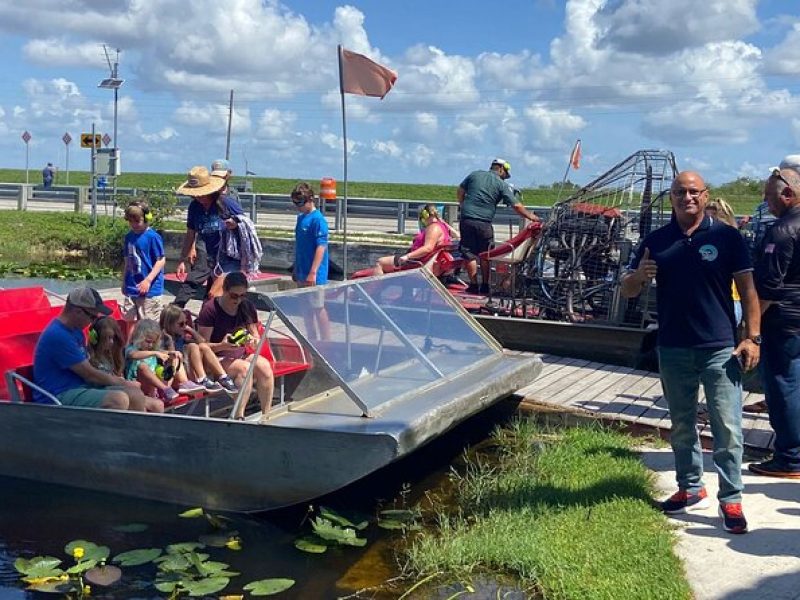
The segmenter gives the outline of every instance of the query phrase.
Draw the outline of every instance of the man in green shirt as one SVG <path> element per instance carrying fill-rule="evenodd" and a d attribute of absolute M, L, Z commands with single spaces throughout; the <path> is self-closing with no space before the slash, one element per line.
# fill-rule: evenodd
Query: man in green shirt
<path fill-rule="evenodd" d="M 492 162 L 488 171 L 473 171 L 461 183 L 457 191 L 457 197 L 460 207 L 460 223 L 461 251 L 466 259 L 466 268 L 470 281 L 467 293 L 489 293 L 489 264 L 487 260 L 481 259 L 482 284 L 478 287 L 477 278 L 477 259 L 481 252 L 487 251 L 493 242 L 493 228 L 491 224 L 496 212 L 497 206 L 502 202 L 511 207 L 522 217 L 531 221 L 539 221 L 538 217 L 523 206 L 519 198 L 514 194 L 513 189 L 505 180 L 510 178 L 510 163 L 497 157 Z"/>

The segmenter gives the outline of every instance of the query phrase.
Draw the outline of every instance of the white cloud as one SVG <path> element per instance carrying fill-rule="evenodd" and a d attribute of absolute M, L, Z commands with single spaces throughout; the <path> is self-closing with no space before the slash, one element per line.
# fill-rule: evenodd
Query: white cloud
<path fill-rule="evenodd" d="M 155 133 L 149 134 L 142 134 L 142 139 L 148 143 L 152 144 L 172 140 L 179 136 L 178 132 L 173 128 L 168 126 Z"/>
<path fill-rule="evenodd" d="M 391 140 L 386 141 L 374 141 L 372 145 L 373 150 L 381 154 L 396 158 L 400 158 L 403 154 L 401 149 L 395 141 Z"/>
<path fill-rule="evenodd" d="M 297 119 L 297 115 L 292 112 L 285 112 L 275 109 L 265 109 L 259 120 L 257 135 L 263 138 L 267 138 L 277 140 L 293 137 L 293 127 Z"/>
<path fill-rule="evenodd" d="M 525 108 L 524 114 L 531 124 L 533 132 L 535 145 L 542 148 L 550 148 L 562 146 L 579 131 L 586 126 L 586 122 L 581 116 L 572 114 L 567 110 L 552 109 L 541 103 L 533 103 Z"/>
<path fill-rule="evenodd" d="M 101 42 L 87 42 L 73 43 L 64 39 L 48 38 L 31 40 L 23 46 L 23 56 L 34 64 L 50 67 L 79 67 L 95 69 L 101 69 L 108 68 Z"/>
<path fill-rule="evenodd" d="M 773 74 L 800 76 L 800 21 L 795 23 L 782 42 L 766 53 L 766 58 L 764 66 L 766 72 Z"/>
<path fill-rule="evenodd" d="M 227 131 L 229 109 L 228 105 L 208 103 L 203 105 L 190 101 L 184 101 L 176 110 L 174 114 L 175 121 L 183 125 L 189 126 L 198 131 L 204 130 L 215 133 L 222 133 Z M 234 108 L 231 127 L 232 133 L 243 134 L 250 131 L 250 119 L 249 108 Z"/>

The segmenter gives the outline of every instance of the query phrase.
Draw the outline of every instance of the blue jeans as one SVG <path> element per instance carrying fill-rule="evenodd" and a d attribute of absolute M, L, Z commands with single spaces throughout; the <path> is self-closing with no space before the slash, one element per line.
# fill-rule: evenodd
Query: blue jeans
<path fill-rule="evenodd" d="M 760 365 L 769 415 L 770 424 L 775 433 L 774 452 L 774 460 L 790 470 L 800 470 L 800 335 L 783 334 L 770 328 L 764 328 Z"/>
<path fill-rule="evenodd" d="M 709 349 L 658 347 L 661 382 L 669 408 L 672 427 L 670 439 L 675 459 L 676 477 L 679 488 L 695 494 L 702 488 L 703 464 L 702 450 L 697 429 L 697 410 L 699 387 L 702 383 L 705 392 L 713 438 L 713 459 L 719 478 L 718 500 L 723 503 L 741 503 L 742 482 L 741 469 L 743 449 L 742 418 L 741 371 L 737 361 L 732 355 L 733 347 Z"/>

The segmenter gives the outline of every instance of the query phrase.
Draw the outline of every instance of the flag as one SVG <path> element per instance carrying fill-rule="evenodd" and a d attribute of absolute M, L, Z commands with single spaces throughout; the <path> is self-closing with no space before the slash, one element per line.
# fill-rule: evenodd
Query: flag
<path fill-rule="evenodd" d="M 576 170 L 580 168 L 581 152 L 581 140 L 578 138 L 570 156 L 570 164 L 572 168 Z"/>
<path fill-rule="evenodd" d="M 373 61 L 365 56 L 342 48 L 340 54 L 340 80 L 341 92 L 382 98 L 390 91 L 397 79 L 397 73 L 390 69 Z"/>

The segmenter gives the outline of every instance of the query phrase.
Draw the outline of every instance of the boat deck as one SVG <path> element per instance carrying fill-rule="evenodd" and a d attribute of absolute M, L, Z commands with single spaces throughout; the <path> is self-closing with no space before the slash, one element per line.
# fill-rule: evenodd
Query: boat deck
<path fill-rule="evenodd" d="M 671 428 L 668 410 L 657 374 L 628 367 L 621 367 L 583 360 L 545 354 L 541 356 L 544 367 L 539 377 L 531 384 L 516 393 L 524 398 L 522 405 L 537 411 L 548 411 L 611 422 L 621 422 L 640 430 L 648 430 L 660 435 L 667 433 Z M 767 414 L 755 414 L 743 413 L 744 444 L 751 449 L 766 451 L 771 448 L 774 435 L 770 427 Z M 711 439 L 710 425 L 702 416 L 699 420 L 700 432 L 704 447 Z M 765 399 L 762 393 L 744 392 L 744 405 Z M 702 387 L 700 395 L 701 408 L 705 408 Z"/>

